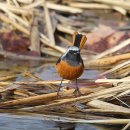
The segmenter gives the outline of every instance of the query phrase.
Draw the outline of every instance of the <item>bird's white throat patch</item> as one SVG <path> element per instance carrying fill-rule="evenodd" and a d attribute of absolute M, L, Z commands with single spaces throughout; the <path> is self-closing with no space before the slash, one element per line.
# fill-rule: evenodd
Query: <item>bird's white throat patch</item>
<path fill-rule="evenodd" d="M 80 49 L 79 48 L 75 46 L 70 46 L 72 47 L 69 47 L 63 55 L 62 57 L 66 56 L 66 54 L 70 51 L 80 51 Z"/>

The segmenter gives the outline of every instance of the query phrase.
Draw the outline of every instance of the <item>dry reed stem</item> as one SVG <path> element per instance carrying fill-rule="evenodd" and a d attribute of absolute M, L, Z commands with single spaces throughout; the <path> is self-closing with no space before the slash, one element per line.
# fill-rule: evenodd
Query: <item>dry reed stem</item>
<path fill-rule="evenodd" d="M 117 0 L 91 0 L 95 2 L 100 2 L 101 3 L 110 5 L 115 6 L 113 5 L 121 7 L 125 9 L 130 10 L 130 3 L 126 1 L 120 1 L 120 2 Z"/>
<path fill-rule="evenodd" d="M 58 37 L 63 43 L 68 45 L 72 45 L 72 43 L 67 39 L 62 36 L 58 36 Z"/>
<path fill-rule="evenodd" d="M 59 4 L 55 4 L 53 3 L 47 2 L 47 7 L 50 9 L 61 11 L 66 12 L 77 14 L 77 13 L 81 13 L 84 11 L 81 9 L 72 7 Z"/>
<path fill-rule="evenodd" d="M 73 2 L 69 2 L 68 4 L 73 7 L 84 9 L 113 9 L 124 15 L 126 15 L 127 11 L 123 8 L 118 6 L 112 6 L 104 4 L 94 3 L 89 3 L 91 2 L 87 3 Z"/>
<path fill-rule="evenodd" d="M 88 3 L 74 2 L 69 2 L 68 4 L 73 7 L 85 9 L 112 9 L 112 7 L 104 4 L 92 3 Z"/>
<path fill-rule="evenodd" d="M 124 82 L 127 83 L 125 82 L 130 83 L 130 79 L 98 79 L 94 82 L 97 83 L 117 83 Z"/>
<path fill-rule="evenodd" d="M 23 27 L 19 24 L 13 21 L 6 16 L 1 13 L 0 14 L 0 19 L 4 22 L 8 24 L 10 24 L 22 32 L 28 35 L 30 34 L 28 30 L 27 29 Z"/>
<path fill-rule="evenodd" d="M 78 8 L 71 7 L 63 5 L 51 3 L 49 2 L 47 2 L 47 6 L 49 9 L 53 9 L 54 10 L 66 12 L 73 13 L 82 13 L 83 10 Z M 31 4 L 24 6 L 23 9 L 30 9 L 34 8 L 38 6 L 41 6 L 42 4 L 42 0 L 40 0 L 35 2 L 34 2 Z"/>
<path fill-rule="evenodd" d="M 106 110 L 112 110 L 116 112 L 122 113 L 126 114 L 124 113 L 130 114 L 130 109 L 128 108 L 123 107 L 121 106 L 115 105 L 111 103 L 106 102 L 99 100 L 93 100 L 89 102 L 85 105 L 92 107 L 93 108 L 94 108 Z"/>
<path fill-rule="evenodd" d="M 94 99 L 95 97 L 97 100 L 98 96 L 104 96 L 102 95 L 106 96 L 106 94 L 112 94 L 110 93 L 114 94 L 112 96 L 116 93 L 117 93 L 130 89 L 130 86 L 125 86 L 119 87 L 121 86 L 117 87 L 119 86 L 111 88 L 100 90 L 98 93 L 97 91 L 93 93 L 86 96 L 77 97 L 77 98 L 62 99 L 57 102 L 52 103 L 50 104 L 38 106 L 39 107 L 35 108 L 36 111 L 36 109 L 40 110 L 38 109 L 42 110 L 42 109 L 51 107 L 58 106 L 64 104 L 72 103 L 75 102 L 80 101 L 80 102 L 84 100 L 86 102 Z"/>
<path fill-rule="evenodd" d="M 9 101 L 3 102 L 0 103 L 0 108 L 5 107 L 11 106 L 22 105 L 31 104 L 35 102 L 35 103 L 41 101 L 42 100 L 44 102 L 48 100 L 56 99 L 57 95 L 57 92 L 53 93 L 45 94 L 34 96 L 33 96 L 25 98 L 13 100 Z M 63 93 L 63 95 L 70 95 L 71 93 L 71 96 L 74 91 L 74 89 L 70 89 L 72 90 L 68 90 Z M 90 89 L 86 88 L 82 88 L 81 91 L 82 92 L 90 93 L 92 91 Z M 40 107 L 38 106 L 34 106 L 33 109 Z"/>
<path fill-rule="evenodd" d="M 40 61 L 49 62 L 53 62 L 57 60 L 53 58 L 47 59 L 49 58 L 36 57 L 32 56 L 20 55 L 14 54 L 16 53 L 8 52 L 0 50 L 0 55 L 3 55 L 6 59 L 6 57 L 11 58 L 17 59 L 20 60 L 29 60 Z"/>
<path fill-rule="evenodd" d="M 52 27 L 51 19 L 47 5 L 47 4 L 46 0 L 41 0 L 43 1 L 42 5 L 43 3 L 44 12 L 43 12 L 45 15 L 46 26 L 48 34 L 49 39 L 54 46 L 55 44 L 55 40 Z"/>
<path fill-rule="evenodd" d="M 130 115 L 130 112 L 128 112 L 124 111 L 126 112 L 122 111 L 113 110 L 111 109 L 112 110 L 100 109 L 77 109 L 82 112 L 89 113 L 89 114 L 92 113 L 104 114 L 108 115 L 106 114 L 119 115 Z"/>
<path fill-rule="evenodd" d="M 113 56 L 105 57 L 107 58 L 97 59 L 93 60 L 89 62 L 88 61 L 86 62 L 85 63 L 86 66 L 99 66 L 97 67 L 108 66 L 114 64 L 122 60 L 126 60 L 130 59 L 130 53 L 125 53 L 127 54 L 122 54 Z"/>
<path fill-rule="evenodd" d="M 13 84 L 8 86 L 7 86 L 1 89 L 0 88 L 0 93 L 10 90 L 13 90 L 22 86 Z"/>
<path fill-rule="evenodd" d="M 71 28 L 63 26 L 65 25 L 58 24 L 57 26 L 57 30 L 58 30 L 65 33 L 73 35 L 72 34 L 76 31 L 71 29 Z"/>
<path fill-rule="evenodd" d="M 130 106 L 126 103 L 120 99 L 116 96 L 113 95 L 113 98 L 117 100 L 122 104 L 129 108 L 130 108 Z"/>
<path fill-rule="evenodd" d="M 41 47 L 41 52 L 46 54 L 49 55 L 59 58 L 61 55 L 62 54 L 53 49 L 48 47 L 42 46 Z"/>
<path fill-rule="evenodd" d="M 8 82 L 9 81 L 5 82 L 0 82 L 0 85 L 8 85 L 13 84 L 26 85 L 37 85 L 50 84 L 60 84 L 61 81 L 57 81 L 59 80 L 55 81 L 57 80 L 53 81 L 49 80 L 51 81 L 31 81 L 33 82 L 28 81 L 26 82 L 22 81 Z M 64 80 L 63 83 L 67 83 L 70 81 L 68 80 Z"/>
<path fill-rule="evenodd" d="M 6 79 L 6 81 L 17 77 L 17 75 L 7 75 L 9 76 L 0 77 L 0 81 L 5 81 Z"/>
<path fill-rule="evenodd" d="M 122 15 L 126 15 L 127 13 L 127 12 L 124 8 L 117 6 L 112 6 L 112 10 L 113 9 L 122 14 Z"/>
<path fill-rule="evenodd" d="M 13 21 L 17 21 L 16 20 L 20 22 L 18 23 L 20 23 L 26 27 L 30 26 L 29 25 L 29 22 L 24 20 L 24 19 L 17 15 L 8 10 L 7 8 L 1 7 L 2 11 L 3 11 L 8 14 L 11 18 L 9 18 Z M 24 18 L 26 17 L 24 16 L 23 16 Z"/>
<path fill-rule="evenodd" d="M 106 71 L 101 74 L 102 75 L 108 74 L 116 71 L 119 69 L 123 68 L 124 67 L 130 66 L 129 63 L 130 65 L 130 60 L 129 60 L 125 62 L 124 62 L 120 64 L 119 64 L 111 69 Z"/>
<path fill-rule="evenodd" d="M 122 129 L 120 130 L 128 130 L 128 129 L 130 126 L 130 122 L 128 122 L 126 126 Z"/>
<path fill-rule="evenodd" d="M 91 113 L 95 113 L 102 114 L 100 113 L 105 114 L 110 114 L 115 115 L 113 114 L 124 115 L 130 115 L 130 112 L 126 112 L 121 110 L 120 111 L 114 110 L 110 109 L 112 110 L 100 109 L 84 109 L 80 111 L 83 111 L 81 112 Z"/>
<path fill-rule="evenodd" d="M 12 0 L 15 6 L 18 7 L 19 7 L 19 4 L 18 4 L 17 0 Z"/>
<path fill-rule="evenodd" d="M 16 0 L 19 2 L 25 4 L 30 4 L 34 1 L 32 0 Z"/>
<path fill-rule="evenodd" d="M 17 14 L 21 14 L 26 15 L 32 14 L 32 11 L 31 10 L 23 9 L 20 8 L 13 5 L 9 5 L 5 3 L 0 3 L 0 9 L 4 10 L 3 9 L 3 8 L 11 11 Z"/>
<path fill-rule="evenodd" d="M 10 5 L 11 1 L 9 0 L 7 0 L 7 5 Z"/>
<path fill-rule="evenodd" d="M 39 95 L 34 93 L 27 91 L 29 90 L 14 90 L 13 93 L 15 95 L 26 97 Z"/>
<path fill-rule="evenodd" d="M 126 96 L 130 93 L 130 90 L 125 90 L 127 91 L 124 91 L 115 97 L 119 97 L 117 98 L 121 97 Z"/>
<path fill-rule="evenodd" d="M 109 54 L 111 54 L 117 51 L 126 46 L 130 44 L 130 38 L 126 40 L 117 45 L 116 46 L 105 51 L 100 54 L 99 54 L 93 58 L 95 59 L 93 60 L 101 58 Z"/>
<path fill-rule="evenodd" d="M 30 34 L 31 32 L 30 37 L 31 44 L 29 48 L 32 50 L 30 51 L 36 51 L 40 56 L 40 35 L 38 27 L 38 18 L 35 14 L 35 12 L 34 12 L 32 20 L 32 24 Z"/>
<path fill-rule="evenodd" d="M 21 74 L 24 76 L 28 76 L 28 77 L 33 79 L 37 81 L 44 81 L 42 80 L 38 77 L 31 73 L 34 73 L 31 71 L 32 72 L 26 71 L 25 72 Z"/>
<path fill-rule="evenodd" d="M 53 49 L 57 50 L 59 52 L 64 53 L 65 51 L 66 50 L 62 47 L 56 45 L 50 44 L 50 41 L 42 34 L 40 34 L 41 38 L 42 39 L 40 39 L 42 43 Z"/>
<path fill-rule="evenodd" d="M 48 99 L 51 100 L 57 97 L 57 93 L 53 93 L 49 94 L 45 94 L 34 96 L 27 97 L 25 98 L 13 100 L 9 101 L 3 102 L 0 103 L 0 108 L 8 107 L 9 106 L 24 105 L 29 104 L 33 104 L 35 101 L 35 103 L 39 101 L 41 102 L 41 99 L 43 101 L 47 101 Z"/>

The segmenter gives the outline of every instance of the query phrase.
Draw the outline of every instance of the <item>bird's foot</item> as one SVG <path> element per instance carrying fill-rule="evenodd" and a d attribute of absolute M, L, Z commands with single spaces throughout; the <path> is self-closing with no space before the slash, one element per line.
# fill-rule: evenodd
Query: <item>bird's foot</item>
<path fill-rule="evenodd" d="M 79 87 L 78 89 L 76 88 L 73 93 L 75 96 L 76 97 L 84 95 L 80 92 Z"/>

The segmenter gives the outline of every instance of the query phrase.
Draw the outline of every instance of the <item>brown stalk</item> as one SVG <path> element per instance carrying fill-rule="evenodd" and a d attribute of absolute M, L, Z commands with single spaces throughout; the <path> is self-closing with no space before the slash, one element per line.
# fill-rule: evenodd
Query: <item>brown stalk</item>
<path fill-rule="evenodd" d="M 38 16 L 35 15 L 35 11 L 33 14 L 32 23 L 31 30 L 30 39 L 31 43 L 30 47 L 31 51 L 36 51 L 40 56 L 40 35 L 38 27 Z"/>
<path fill-rule="evenodd" d="M 15 100 L 3 102 L 0 103 L 0 108 L 11 106 L 21 105 L 25 105 L 32 104 L 37 102 L 38 104 L 39 101 L 42 102 L 40 101 L 44 102 L 50 100 L 48 101 L 52 100 L 51 101 L 55 99 L 57 99 L 57 92 L 53 93 L 45 94 L 34 96 L 29 97 Z M 72 90 L 65 91 L 64 94 L 65 95 L 69 95 L 73 93 L 74 91 L 74 89 L 70 89 Z M 91 91 L 91 90 L 86 88 L 82 88 L 81 91 L 82 92 L 86 93 L 90 93 Z M 35 107 L 33 108 L 37 108 L 39 107 Z"/>

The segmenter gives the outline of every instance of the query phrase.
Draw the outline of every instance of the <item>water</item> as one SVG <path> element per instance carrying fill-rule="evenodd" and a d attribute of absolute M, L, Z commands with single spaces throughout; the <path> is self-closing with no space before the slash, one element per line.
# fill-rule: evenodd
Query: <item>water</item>
<path fill-rule="evenodd" d="M 28 115 L 17 115 L 5 113 L 1 113 L 0 116 L 0 130 L 119 130 L 122 128 L 119 126 L 112 126 L 96 125 L 82 124 L 76 123 L 78 124 L 70 123 L 64 123 L 52 121 L 44 120 L 43 118 L 39 117 L 32 116 Z"/>

